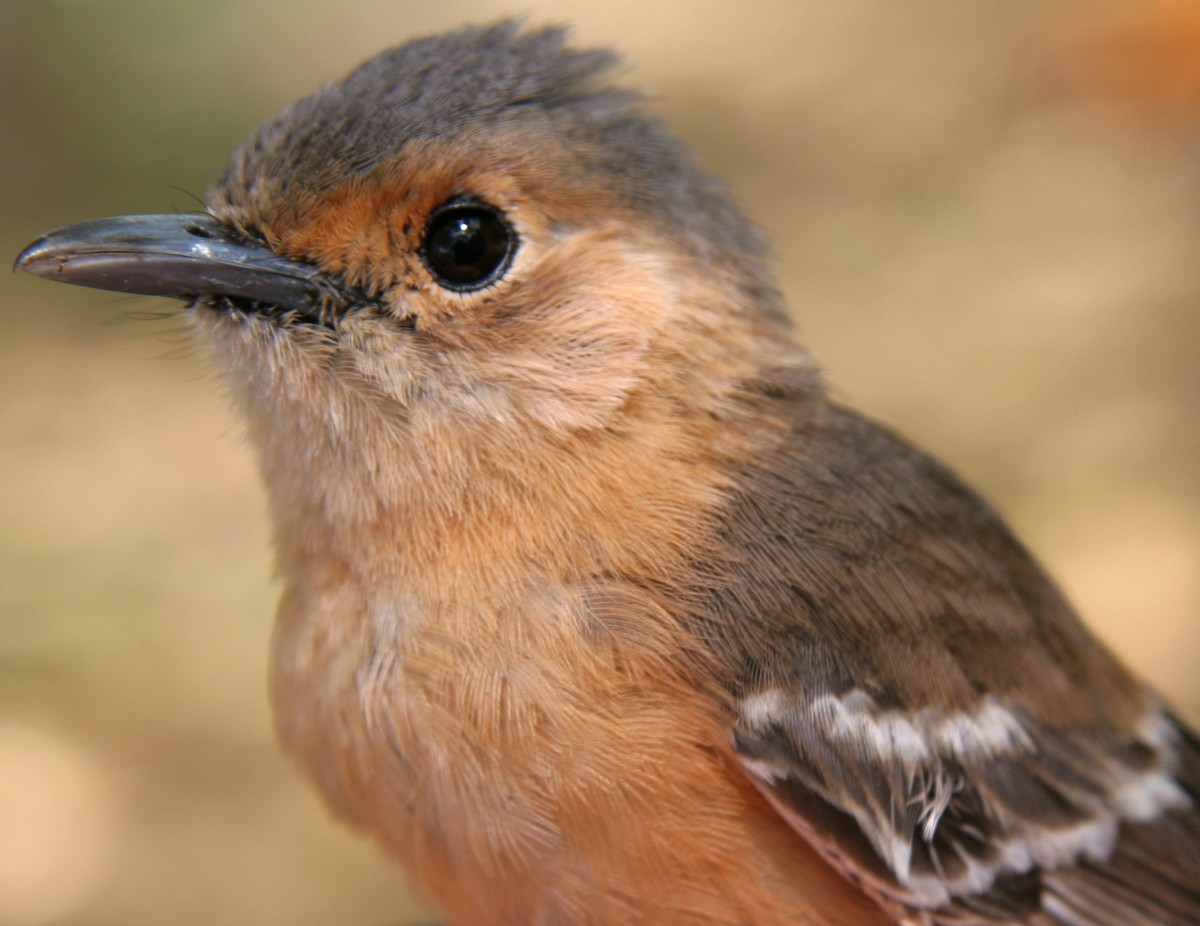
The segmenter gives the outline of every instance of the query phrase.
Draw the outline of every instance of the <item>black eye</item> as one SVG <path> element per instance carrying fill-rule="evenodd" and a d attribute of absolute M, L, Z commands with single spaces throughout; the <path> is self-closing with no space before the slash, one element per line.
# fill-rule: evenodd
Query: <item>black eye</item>
<path fill-rule="evenodd" d="M 501 212 L 490 205 L 471 199 L 455 199 L 435 209 L 429 217 L 421 246 L 421 255 L 427 267 L 441 285 L 452 290 L 467 291 L 481 288 L 495 281 L 507 267 L 516 248 L 517 236 Z"/>

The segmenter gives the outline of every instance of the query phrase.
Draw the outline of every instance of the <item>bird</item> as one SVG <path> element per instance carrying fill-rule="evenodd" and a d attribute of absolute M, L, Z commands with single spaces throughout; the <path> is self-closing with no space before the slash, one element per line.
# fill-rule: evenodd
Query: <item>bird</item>
<path fill-rule="evenodd" d="M 282 589 L 273 638 L 270 693 L 280 743 L 341 819 L 373 835 L 453 924 L 465 926 L 734 926 L 1181 926 L 1200 923 L 1200 742 L 1165 701 L 1100 644 L 998 513 L 940 461 L 832 398 L 772 279 L 764 235 L 636 93 L 613 78 L 614 52 L 574 47 L 565 29 L 505 20 L 416 39 L 382 53 L 265 122 L 236 152 L 199 213 L 105 218 L 46 233 L 18 256 L 16 267 L 54 281 L 178 299 L 228 387 L 262 471 Z"/>

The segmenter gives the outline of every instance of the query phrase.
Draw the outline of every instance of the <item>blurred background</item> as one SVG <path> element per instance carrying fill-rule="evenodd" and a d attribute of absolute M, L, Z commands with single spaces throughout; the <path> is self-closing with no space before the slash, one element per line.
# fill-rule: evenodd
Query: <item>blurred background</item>
<path fill-rule="evenodd" d="M 0 0 L 0 254 L 10 256 L 46 228 L 108 214 L 192 210 L 234 147 L 260 120 L 390 43 L 510 12 L 574 24 L 578 43 L 618 45 L 628 56 L 627 80 L 637 86 L 773 235 L 779 277 L 806 340 L 841 396 L 938 452 L 1001 506 L 1097 629 L 1195 721 L 1200 712 L 1200 7 L 1192 0 L 1043 0 L 1021 3 L 927 0 L 765 0 L 751 6 L 704 0 L 579 2 L 224 0 L 189 5 L 140 0 Z M 417 921 L 424 915 L 376 849 L 334 823 L 277 752 L 265 703 L 267 649 L 274 599 L 262 499 L 248 454 L 214 380 L 188 345 L 185 326 L 161 300 L 116 297 L 0 273 L 0 705 L 0 924 L 371 926 Z"/>

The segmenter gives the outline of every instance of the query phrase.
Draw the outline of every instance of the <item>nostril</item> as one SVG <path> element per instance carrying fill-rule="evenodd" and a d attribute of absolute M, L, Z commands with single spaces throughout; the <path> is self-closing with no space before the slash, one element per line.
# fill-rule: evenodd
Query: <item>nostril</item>
<path fill-rule="evenodd" d="M 184 230 L 188 233 L 201 238 L 210 239 L 214 238 L 212 231 L 203 225 L 198 223 L 190 223 L 184 226 Z"/>

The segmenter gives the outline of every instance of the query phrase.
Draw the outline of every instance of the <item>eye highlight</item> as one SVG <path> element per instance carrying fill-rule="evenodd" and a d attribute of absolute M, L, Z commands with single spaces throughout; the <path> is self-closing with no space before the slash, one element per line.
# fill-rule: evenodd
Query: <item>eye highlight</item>
<path fill-rule="evenodd" d="M 420 255 L 427 268 L 441 286 L 456 291 L 471 291 L 486 287 L 501 277 L 509 265 L 518 243 L 517 235 L 502 212 L 489 204 L 474 199 L 456 198 L 434 209 L 429 216 L 420 247 Z"/>

